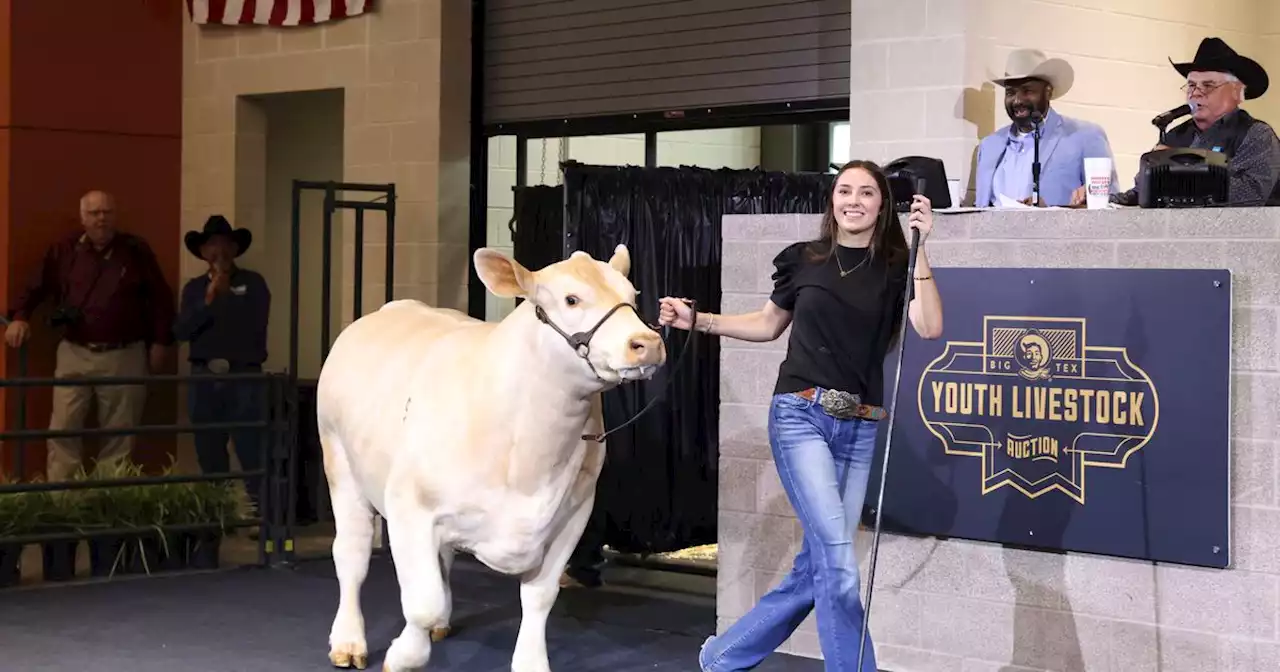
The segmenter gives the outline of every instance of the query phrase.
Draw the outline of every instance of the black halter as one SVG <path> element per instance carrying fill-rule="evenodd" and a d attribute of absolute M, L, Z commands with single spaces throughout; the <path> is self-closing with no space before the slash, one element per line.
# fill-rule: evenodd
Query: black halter
<path fill-rule="evenodd" d="M 590 350 L 590 342 L 596 332 L 615 312 L 624 307 L 630 308 L 647 327 L 656 332 L 660 331 L 661 327 L 649 323 L 638 311 L 634 305 L 627 303 L 620 303 L 611 308 L 589 331 L 568 334 L 551 321 L 541 306 L 535 304 L 535 313 L 540 321 L 549 326 L 561 336 L 589 366 L 598 379 L 603 380 L 595 369 L 589 358 Z M 633 423 L 659 401 L 664 398 L 674 379 L 674 375 L 670 375 L 661 393 L 652 399 L 649 404 L 629 420 L 621 425 L 601 434 L 583 434 L 581 439 L 600 443 L 610 434 Z M 696 301 L 686 300 L 693 310 L 689 332 L 676 364 L 677 369 L 695 336 L 696 314 Z"/>
<path fill-rule="evenodd" d="M 596 332 L 615 312 L 624 307 L 631 308 L 638 318 L 649 328 L 656 332 L 661 328 L 647 322 L 644 318 L 632 304 L 624 303 L 619 303 L 607 312 L 590 330 L 569 335 L 551 321 L 541 306 L 535 305 L 535 312 L 539 320 L 548 325 L 564 338 L 575 351 L 590 364 L 588 357 L 590 350 L 590 341 Z"/>

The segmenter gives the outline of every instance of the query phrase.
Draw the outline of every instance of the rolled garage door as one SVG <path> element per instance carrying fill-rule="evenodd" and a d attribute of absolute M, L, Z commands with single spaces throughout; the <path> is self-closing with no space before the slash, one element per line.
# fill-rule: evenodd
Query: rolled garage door
<path fill-rule="evenodd" d="M 850 0 L 487 0 L 485 34 L 485 124 L 590 117 L 649 112 L 847 98 L 849 93 Z"/>

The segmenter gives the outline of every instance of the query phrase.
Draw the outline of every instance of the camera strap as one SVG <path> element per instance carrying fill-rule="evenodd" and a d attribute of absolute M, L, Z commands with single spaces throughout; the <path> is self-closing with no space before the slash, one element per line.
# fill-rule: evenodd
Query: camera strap
<path fill-rule="evenodd" d="M 88 288 L 80 298 L 79 305 L 73 307 L 76 311 L 82 311 L 84 306 L 88 301 L 102 276 L 105 269 L 106 262 L 114 251 L 109 249 L 106 254 L 99 257 L 91 254 L 91 260 L 96 266 L 96 272 Z M 69 308 L 70 292 L 70 282 L 76 263 L 85 251 L 77 247 L 66 270 L 65 277 L 69 280 L 65 284 L 60 282 L 63 295 L 59 303 L 61 308 Z"/>

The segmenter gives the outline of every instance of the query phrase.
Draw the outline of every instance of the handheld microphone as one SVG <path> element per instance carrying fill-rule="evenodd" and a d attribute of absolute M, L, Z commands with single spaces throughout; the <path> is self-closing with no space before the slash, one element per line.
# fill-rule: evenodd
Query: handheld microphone
<path fill-rule="evenodd" d="M 919 228 L 911 227 L 911 240 L 909 254 L 908 277 L 908 298 L 915 284 L 911 280 L 914 276 L 920 233 Z M 917 177 L 915 181 L 916 193 L 924 196 L 927 184 L 924 177 Z"/>

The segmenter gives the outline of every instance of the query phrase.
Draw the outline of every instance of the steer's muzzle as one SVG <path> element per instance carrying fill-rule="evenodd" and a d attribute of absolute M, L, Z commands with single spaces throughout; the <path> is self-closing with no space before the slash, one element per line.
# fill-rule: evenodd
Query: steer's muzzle
<path fill-rule="evenodd" d="M 639 367 L 660 366 L 665 362 L 666 356 L 665 344 L 658 333 L 650 331 L 636 332 L 629 340 L 626 358 L 628 366 Z"/>

